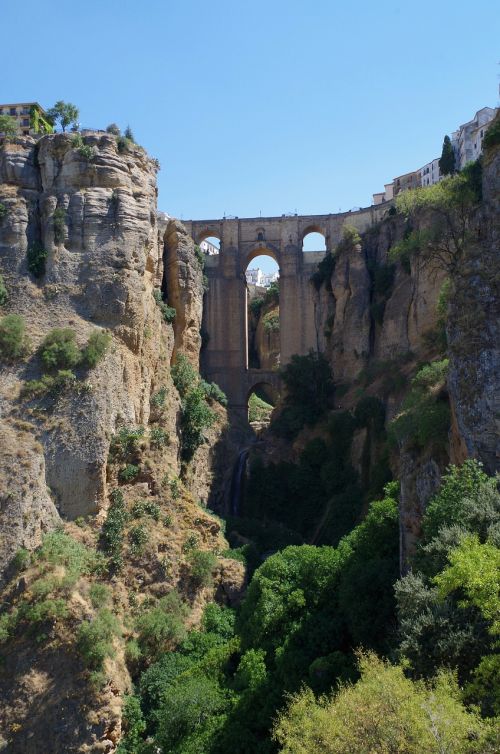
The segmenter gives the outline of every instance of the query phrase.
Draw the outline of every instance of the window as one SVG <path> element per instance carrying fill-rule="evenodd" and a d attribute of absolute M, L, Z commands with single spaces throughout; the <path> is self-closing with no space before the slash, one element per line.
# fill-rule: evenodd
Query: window
<path fill-rule="evenodd" d="M 23 115 L 29 115 L 29 111 L 30 112 L 28 107 L 23 107 L 22 112 Z"/>
<path fill-rule="evenodd" d="M 15 107 L 11 107 L 10 110 L 10 114 L 11 116 L 15 116 L 17 113 L 17 111 Z"/>
<path fill-rule="evenodd" d="M 22 122 L 22 126 L 25 127 L 29 127 L 30 123 L 28 118 L 23 118 Z"/>

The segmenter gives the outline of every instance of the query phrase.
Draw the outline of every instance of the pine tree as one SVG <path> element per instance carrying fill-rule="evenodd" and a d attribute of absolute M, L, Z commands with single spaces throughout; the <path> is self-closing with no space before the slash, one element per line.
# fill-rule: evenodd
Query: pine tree
<path fill-rule="evenodd" d="M 440 157 L 439 164 L 439 168 L 442 175 L 452 175 L 455 171 L 455 155 L 451 141 L 447 134 L 444 138 L 441 159 Z"/>

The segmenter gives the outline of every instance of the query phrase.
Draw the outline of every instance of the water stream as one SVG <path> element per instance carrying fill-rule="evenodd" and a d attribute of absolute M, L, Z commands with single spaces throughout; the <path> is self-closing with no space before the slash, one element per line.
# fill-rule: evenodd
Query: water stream
<path fill-rule="evenodd" d="M 239 453 L 238 458 L 234 466 L 231 482 L 230 497 L 230 512 L 232 516 L 240 516 L 240 508 L 243 480 L 250 448 L 245 448 Z"/>

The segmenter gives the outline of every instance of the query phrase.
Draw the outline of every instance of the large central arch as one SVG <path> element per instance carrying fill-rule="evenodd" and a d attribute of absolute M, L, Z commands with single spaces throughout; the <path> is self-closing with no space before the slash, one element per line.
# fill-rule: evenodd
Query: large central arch
<path fill-rule="evenodd" d="M 227 395 L 229 407 L 246 415 L 248 394 L 259 382 L 267 382 L 280 390 L 279 373 L 248 369 L 246 348 L 247 316 L 245 271 L 249 263 L 257 256 L 265 254 L 276 260 L 280 270 L 280 299 L 281 365 L 286 365 L 293 354 L 306 354 L 311 349 L 318 350 L 324 346 L 317 316 L 318 294 L 309 280 L 326 252 L 303 251 L 303 239 L 308 233 L 319 232 L 324 237 L 327 251 L 332 250 L 341 237 L 343 224 L 350 224 L 362 232 L 381 219 L 385 210 L 377 205 L 357 212 L 323 215 L 258 218 L 191 221 L 184 223 L 196 244 L 211 236 L 220 239 L 220 254 L 205 257 L 205 272 L 208 279 L 208 288 L 205 299 L 203 323 L 206 344 L 202 352 L 202 368 L 207 379 L 217 382 Z"/>

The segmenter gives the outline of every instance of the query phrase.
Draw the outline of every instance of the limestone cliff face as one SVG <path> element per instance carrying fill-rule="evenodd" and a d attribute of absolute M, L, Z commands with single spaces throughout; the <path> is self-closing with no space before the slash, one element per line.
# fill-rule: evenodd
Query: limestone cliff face
<path fill-rule="evenodd" d="M 468 247 L 464 265 L 456 276 L 454 294 L 451 299 L 448 323 L 448 336 L 450 351 L 449 387 L 455 425 L 455 442 L 461 444 L 461 452 L 480 459 L 489 473 L 495 473 L 500 467 L 500 282 L 499 272 L 500 252 L 500 222 L 499 215 L 500 193 L 500 150 L 498 146 L 494 151 L 485 154 L 483 168 L 483 200 L 479 220 L 481 231 L 481 242 Z"/>
<path fill-rule="evenodd" d="M 403 236 L 403 222 L 391 217 L 363 235 L 362 243 L 340 251 L 328 287 L 318 292 L 318 310 L 322 315 L 318 327 L 325 339 L 323 344 L 330 361 L 336 381 L 349 383 L 356 379 L 362 369 L 374 360 L 387 361 L 410 351 L 418 358 L 429 352 L 425 337 L 437 324 L 436 304 L 445 274 L 437 270 L 423 269 L 413 264 L 406 268 L 392 263 L 388 256 L 389 248 Z M 384 275 L 387 282 L 378 284 Z"/>
<path fill-rule="evenodd" d="M 21 363 L 3 364 L 0 374 L 0 430 L 5 440 L 0 449 L 0 513 L 3 538 L 0 550 L 0 570 L 19 547 L 39 544 L 41 532 L 60 515 L 68 519 L 94 512 L 105 504 L 107 491 L 106 466 L 111 436 L 121 427 L 146 426 L 151 418 L 151 397 L 163 388 L 167 397 L 161 418 L 171 437 L 162 458 L 166 469 L 179 472 L 177 424 L 179 400 L 170 376 L 170 362 L 174 348 L 185 351 L 197 366 L 202 299 L 201 273 L 192 244 L 179 222 L 158 219 L 156 208 L 156 166 L 143 149 L 132 144 L 120 153 L 115 136 L 98 133 L 86 136 L 83 150 L 69 134 L 48 135 L 36 143 L 28 137 L 0 148 L 0 202 L 6 209 L 0 228 L 0 270 L 10 295 L 0 314 L 17 313 L 25 318 L 30 345 L 30 356 Z M 19 396 L 24 380 L 40 378 L 43 371 L 37 349 L 48 332 L 55 327 L 70 327 L 76 334 L 78 346 L 82 347 L 93 332 L 106 330 L 113 338 L 104 359 L 92 370 L 77 369 L 78 389 L 34 401 Z M 175 329 L 165 323 L 152 293 L 163 287 L 177 311 Z M 47 252 L 45 275 L 37 279 L 28 271 L 28 249 L 40 248 Z"/>
<path fill-rule="evenodd" d="M 165 266 L 163 286 L 170 305 L 176 309 L 176 316 L 173 324 L 175 337 L 174 348 L 174 357 L 177 352 L 184 352 L 193 364 L 198 368 L 201 339 L 200 333 L 203 303 L 203 294 L 202 269 L 195 254 L 194 243 L 179 220 L 169 219 L 166 224 L 165 232 L 163 236 L 165 253 Z"/>

